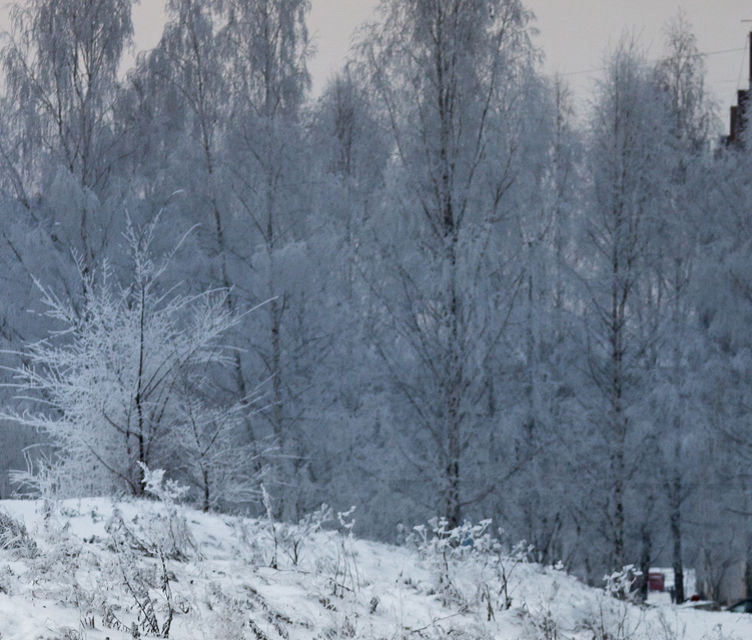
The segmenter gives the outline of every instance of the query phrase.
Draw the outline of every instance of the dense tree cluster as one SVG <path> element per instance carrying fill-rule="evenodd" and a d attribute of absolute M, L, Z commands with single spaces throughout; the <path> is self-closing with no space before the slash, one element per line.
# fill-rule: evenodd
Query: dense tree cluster
<path fill-rule="evenodd" d="M 533 17 L 518 0 L 383 0 L 374 22 L 364 28 L 349 60 L 317 99 L 309 96 L 307 0 L 169 0 L 162 39 L 126 72 L 121 67 L 133 34 L 130 0 L 28 0 L 16 4 L 2 59 L 5 81 L 0 114 L 0 271 L 5 277 L 0 323 L 6 373 L 3 448 L 7 467 L 17 466 L 25 444 L 45 445 L 61 492 L 141 492 L 142 465 L 158 465 L 193 487 L 195 499 L 206 508 L 250 508 L 262 481 L 276 516 L 296 520 L 320 504 L 359 505 L 358 527 L 367 535 L 391 539 L 397 527 L 440 514 L 455 526 L 467 518 L 492 517 L 511 538 L 529 540 L 540 562 L 562 562 L 591 581 L 626 563 L 701 566 L 720 583 L 724 571 L 740 560 L 752 592 L 752 489 L 748 473 L 752 395 L 752 275 L 751 158 L 744 148 L 717 148 L 696 40 L 682 15 L 666 28 L 665 58 L 648 64 L 635 41 L 625 39 L 610 53 L 590 111 L 576 115 L 565 83 L 543 77 L 530 39 Z"/>

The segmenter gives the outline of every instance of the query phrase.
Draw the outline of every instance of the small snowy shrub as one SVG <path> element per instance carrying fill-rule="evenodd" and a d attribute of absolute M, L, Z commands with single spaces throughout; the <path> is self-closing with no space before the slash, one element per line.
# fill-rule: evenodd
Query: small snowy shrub
<path fill-rule="evenodd" d="M 208 587 L 202 604 L 209 610 L 200 618 L 199 625 L 204 637 L 214 637 L 226 640 L 248 640 L 252 638 L 249 620 L 247 603 L 231 598 L 223 593 L 220 586 L 212 583 Z"/>
<path fill-rule="evenodd" d="M 523 540 L 514 545 L 508 553 L 504 552 L 502 546 L 498 543 L 493 545 L 493 559 L 490 564 L 494 577 L 494 581 L 498 586 L 496 594 L 496 605 L 497 609 L 505 610 L 510 608 L 512 604 L 511 589 L 511 578 L 516 568 L 520 565 L 528 562 L 534 549 L 535 548 Z"/>
<path fill-rule="evenodd" d="M 113 509 L 113 514 L 106 527 L 110 537 L 110 547 L 115 553 L 115 565 L 109 573 L 119 576 L 118 581 L 124 588 L 131 605 L 130 609 L 136 616 L 136 621 L 129 624 L 115 613 L 115 606 L 104 602 L 103 625 L 120 631 L 132 628 L 136 631 L 168 637 L 174 617 L 178 612 L 187 613 L 188 609 L 183 599 L 173 595 L 172 586 L 173 573 L 167 567 L 167 560 L 185 561 L 198 555 L 197 546 L 177 502 L 186 493 L 186 489 L 173 481 L 165 479 L 163 470 L 151 470 L 143 464 L 142 469 L 145 492 L 159 499 L 150 509 L 144 509 L 139 516 L 127 522 L 119 508 Z"/>
<path fill-rule="evenodd" d="M 623 601 L 618 602 L 610 599 L 600 599 L 591 611 L 582 621 L 582 627 L 592 634 L 592 640 L 630 640 L 636 637 L 642 622 L 642 615 L 634 620 L 630 614 L 629 605 Z"/>
<path fill-rule="evenodd" d="M 434 518 L 429 521 L 428 526 L 420 525 L 414 527 L 414 533 L 409 539 L 416 545 L 421 556 L 429 562 L 433 575 L 436 589 L 445 607 L 451 604 L 466 606 L 468 602 L 454 582 L 454 564 L 472 555 L 486 554 L 492 549 L 494 542 L 487 531 L 491 521 L 484 520 L 474 525 L 468 521 L 455 528 L 449 528 L 447 518 Z"/>
<path fill-rule="evenodd" d="M 65 482 L 61 477 L 63 470 L 62 462 L 59 458 L 46 454 L 39 444 L 24 448 L 23 452 L 26 469 L 22 470 L 18 469 L 9 470 L 9 480 L 14 489 L 14 495 L 25 498 L 40 498 L 47 503 L 57 500 L 60 486 Z"/>
<path fill-rule="evenodd" d="M 723 627 L 720 623 L 715 625 L 710 633 L 703 635 L 702 640 L 740 640 L 740 638 L 732 633 L 725 634 L 723 630 Z"/>
<path fill-rule="evenodd" d="M 634 569 L 631 564 L 604 577 L 605 586 L 589 612 L 582 622 L 582 627 L 592 633 L 593 640 L 629 640 L 639 637 L 638 633 L 647 633 L 644 611 L 631 603 L 629 597 L 634 576 Z M 646 637 L 655 637 L 655 633 L 648 633 Z"/>
<path fill-rule="evenodd" d="M 352 506 L 349 510 L 342 512 L 337 512 L 337 518 L 340 528 L 337 538 L 337 554 L 334 572 L 332 579 L 332 594 L 341 597 L 347 592 L 354 595 L 360 587 L 360 579 L 358 571 L 352 531 L 356 521 L 352 516 L 356 507 Z"/>
<path fill-rule="evenodd" d="M 167 558 L 178 560 L 186 560 L 198 554 L 198 547 L 189 529 L 187 521 L 180 508 L 179 501 L 186 496 L 189 489 L 170 479 L 165 479 L 165 472 L 161 469 L 151 470 L 145 465 L 139 465 L 143 468 L 145 493 L 157 498 L 160 508 L 155 511 L 151 510 L 141 527 L 146 537 L 151 539 L 152 544 L 156 545 Z"/>
<path fill-rule="evenodd" d="M 549 608 L 546 608 L 540 611 L 529 612 L 525 618 L 523 627 L 525 630 L 525 636 L 526 640 L 559 640 L 563 637 L 560 632 L 557 620 Z"/>
<path fill-rule="evenodd" d="M 86 640 L 86 636 L 85 636 L 83 631 L 72 627 L 61 627 L 56 630 L 56 635 L 53 640 Z"/>
<path fill-rule="evenodd" d="M 164 638 L 168 637 L 173 620 L 177 613 L 187 613 L 189 609 L 184 598 L 173 595 L 172 584 L 175 575 L 168 570 L 166 554 L 160 544 L 137 537 L 126 525 L 121 514 L 116 514 L 108 526 L 115 558 L 115 567 L 110 570 L 119 576 L 119 582 L 126 594 L 125 600 L 131 602 L 130 613 L 136 615 L 136 621 L 131 623 L 131 628 Z M 104 603 L 103 625 L 119 630 L 129 629 L 127 622 L 119 617 L 115 612 L 119 603 L 116 599 L 114 604 Z"/>
<path fill-rule="evenodd" d="M 141 518 L 130 523 L 125 521 L 120 510 L 115 508 L 107 528 L 113 540 L 118 544 L 124 544 L 150 557 L 163 556 L 171 560 L 184 561 L 199 555 L 198 547 L 190 531 L 186 518 L 181 512 L 178 500 L 186 494 L 187 489 L 174 481 L 165 479 L 163 469 L 150 470 L 146 465 L 141 465 L 143 471 L 145 492 L 155 497 L 158 501 L 143 511 Z"/>
<path fill-rule="evenodd" d="M 18 579 L 9 565 L 7 565 L 2 569 L 0 569 L 0 594 L 12 595 L 14 591 Z"/>
<path fill-rule="evenodd" d="M 29 571 L 25 578 L 28 583 L 34 584 L 36 593 L 73 606 L 77 609 L 81 620 L 91 619 L 95 612 L 101 609 L 101 604 L 106 599 L 100 584 L 79 580 L 91 571 L 99 571 L 99 560 L 88 544 L 84 544 L 80 537 L 71 532 L 69 517 L 62 514 L 62 510 L 57 510 L 46 515 L 39 530 L 41 546 L 40 553 L 29 563 Z"/>
<path fill-rule="evenodd" d="M 207 610 L 202 615 L 199 624 L 204 638 L 228 640 L 252 640 L 276 638 L 290 638 L 292 629 L 312 629 L 310 622 L 303 620 L 295 620 L 282 611 L 278 609 L 253 587 L 247 584 L 237 585 L 233 588 L 212 581 L 206 586 L 203 596 L 200 600 L 200 608 Z M 295 633 L 294 637 L 314 637 L 308 634 L 299 635 Z M 337 637 L 326 635 L 327 639 Z"/>
<path fill-rule="evenodd" d="M 621 570 L 614 571 L 609 575 L 604 576 L 605 587 L 604 588 L 605 592 L 617 599 L 629 600 L 636 597 L 636 593 L 633 589 L 633 584 L 636 576 L 641 575 L 632 564 L 624 566 Z"/>
<path fill-rule="evenodd" d="M 324 524 L 333 520 L 333 513 L 331 508 L 323 503 L 319 508 L 300 519 L 298 523 L 293 525 L 282 523 L 279 529 L 279 545 L 283 552 L 294 566 L 298 566 L 301 560 L 302 551 L 306 543 L 310 541 L 311 537 L 322 530 Z"/>
<path fill-rule="evenodd" d="M 188 613 L 188 608 L 173 596 L 170 574 L 167 568 L 165 556 L 160 551 L 156 560 L 147 561 L 141 553 L 119 538 L 118 532 L 113 532 L 116 567 L 120 584 L 127 597 L 114 599 L 112 604 L 108 601 L 104 603 L 103 626 L 121 631 L 130 630 L 134 637 L 140 637 L 140 631 L 164 638 L 168 637 L 174 617 L 177 612 Z M 127 600 L 132 604 L 125 610 L 137 618 L 129 623 L 116 613 Z"/>
<path fill-rule="evenodd" d="M 523 628 L 525 629 L 525 640 L 564 640 L 565 638 L 560 628 L 556 615 L 552 609 L 552 604 L 555 600 L 558 594 L 559 588 L 558 582 L 554 581 L 552 589 L 547 596 L 541 596 L 538 606 L 531 608 L 525 605 L 524 610 Z"/>
<path fill-rule="evenodd" d="M 661 640 L 683 640 L 686 636 L 686 623 L 682 623 L 679 618 L 677 611 L 673 610 L 673 620 L 670 620 L 664 611 L 659 612 L 658 617 L 658 621 L 661 631 L 661 636 L 655 636 L 663 639 Z"/>
<path fill-rule="evenodd" d="M 36 543 L 29 535 L 25 526 L 5 512 L 0 511 L 0 550 L 12 550 L 14 554 L 21 557 L 32 558 L 38 556 L 38 549 Z"/>
<path fill-rule="evenodd" d="M 413 532 L 405 541 L 415 546 L 432 571 L 433 591 L 439 595 L 444 606 L 458 606 L 463 609 L 478 605 L 483 608 L 488 622 L 494 619 L 496 611 L 509 609 L 512 604 L 511 576 L 518 566 L 529 561 L 533 548 L 523 540 L 508 550 L 499 538 L 492 536 L 489 529 L 492 520 L 482 520 L 476 524 L 466 521 L 457 527 L 450 528 L 445 518 L 434 518 L 427 524 L 414 527 Z M 457 566 L 472 563 L 475 579 L 470 583 L 462 584 L 458 577 Z M 499 529 L 499 536 L 503 537 L 503 531 Z"/>
<path fill-rule="evenodd" d="M 265 564 L 265 550 L 262 542 L 261 527 L 258 521 L 241 518 L 233 518 L 226 523 L 232 528 L 234 537 L 240 542 L 237 555 L 242 562 L 255 566 L 260 566 Z"/>

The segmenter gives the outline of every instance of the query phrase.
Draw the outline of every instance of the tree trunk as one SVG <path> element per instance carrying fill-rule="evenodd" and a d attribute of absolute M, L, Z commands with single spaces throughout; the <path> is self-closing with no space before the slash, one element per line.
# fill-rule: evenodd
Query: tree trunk
<path fill-rule="evenodd" d="M 684 578 L 682 552 L 681 509 L 681 479 L 678 470 L 675 469 L 671 492 L 670 517 L 670 526 L 672 541 L 672 564 L 674 573 L 675 593 L 675 600 L 677 604 L 683 603 L 686 596 L 684 592 Z"/>
<path fill-rule="evenodd" d="M 145 330 L 145 293 L 143 281 L 141 284 L 140 294 L 139 339 L 139 356 L 137 376 L 137 387 L 135 397 L 137 420 L 138 462 L 146 466 L 145 427 L 145 420 L 143 403 L 144 399 L 142 395 L 144 386 Z M 136 479 L 135 486 L 132 487 L 135 495 L 140 496 L 144 495 L 144 470 L 140 465 L 136 465 Z M 133 464 L 129 459 L 128 464 Z"/>
<path fill-rule="evenodd" d="M 448 346 L 450 353 L 450 361 L 449 384 L 447 404 L 447 460 L 446 481 L 448 486 L 446 514 L 450 527 L 454 528 L 461 524 L 460 484 L 461 432 L 461 389 L 463 376 L 461 359 L 459 352 L 459 336 L 458 305 L 454 279 L 454 271 L 456 267 L 456 258 L 454 254 L 454 245 L 453 243 L 450 258 L 452 272 L 450 290 L 450 296 L 451 300 L 449 314 L 451 342 Z"/>
<path fill-rule="evenodd" d="M 203 491 L 203 497 L 202 512 L 208 512 L 210 508 L 210 490 L 208 469 L 202 469 Z"/>
<path fill-rule="evenodd" d="M 650 522 L 644 521 L 641 526 L 641 546 L 640 569 L 642 573 L 642 580 L 640 584 L 640 598 L 643 603 L 647 601 L 649 586 L 649 570 L 651 562 L 652 550 L 652 536 L 650 528 Z"/>
<path fill-rule="evenodd" d="M 746 538 L 746 546 L 745 569 L 744 578 L 745 592 L 744 596 L 747 598 L 752 597 L 752 533 L 749 528 L 749 523 L 747 527 L 748 532 Z"/>
<path fill-rule="evenodd" d="M 627 418 L 624 412 L 623 401 L 624 374 L 623 370 L 625 309 L 627 295 L 624 268 L 621 257 L 621 245 L 626 241 L 622 208 L 618 203 L 613 211 L 615 222 L 612 256 L 611 311 L 610 323 L 611 371 L 610 395 L 612 430 L 610 435 L 612 487 L 613 511 L 613 560 L 617 569 L 621 569 L 625 564 L 625 518 L 624 503 L 625 481 L 625 450 L 627 426 Z"/>
<path fill-rule="evenodd" d="M 461 525 L 460 482 L 460 462 L 462 443 L 461 405 L 463 380 L 462 341 L 460 334 L 461 311 L 457 288 L 457 258 L 459 231 L 456 215 L 453 191 L 453 167 L 450 153 L 453 125 L 453 90 L 446 74 L 447 68 L 441 41 L 441 29 L 438 29 L 439 40 L 435 54 L 437 78 L 437 105 L 440 122 L 439 139 L 439 151 L 441 178 L 436 193 L 440 226 L 442 230 L 448 276 L 445 311 L 448 333 L 447 353 L 449 370 L 447 374 L 447 464 L 446 474 L 447 492 L 446 516 L 451 528 Z"/>

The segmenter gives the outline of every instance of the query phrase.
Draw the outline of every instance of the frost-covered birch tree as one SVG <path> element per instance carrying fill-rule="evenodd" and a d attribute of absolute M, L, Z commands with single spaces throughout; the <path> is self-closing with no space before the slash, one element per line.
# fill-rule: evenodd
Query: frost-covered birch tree
<path fill-rule="evenodd" d="M 0 198 L 4 214 L 1 229 L 0 270 L 4 277 L 0 336 L 4 349 L 16 350 L 24 342 L 41 338 L 50 327 L 47 317 L 29 314 L 27 309 L 39 307 L 33 279 L 40 278 L 60 296 L 76 303 L 82 295 L 75 262 L 79 258 L 84 268 L 101 259 L 116 226 L 121 192 L 117 169 L 120 157 L 119 136 L 114 125 L 113 107 L 117 98 L 117 70 L 132 33 L 130 0 L 108 0 L 59 2 L 31 0 L 10 5 L 10 23 L 1 51 L 3 75 L 0 115 Z M 25 429 L 22 435 L 11 425 L 5 425 L 1 437 L 10 467 L 22 464 L 18 443 L 29 444 L 40 437 Z M 18 364 L 6 355 L 4 364 Z"/>
<path fill-rule="evenodd" d="M 132 142 L 135 147 L 147 149 L 146 158 L 137 153 L 138 165 L 133 168 L 135 172 L 144 171 L 144 164 L 152 169 L 141 179 L 155 207 L 161 207 L 166 200 L 171 200 L 171 214 L 185 219 L 191 225 L 197 225 L 195 243 L 199 258 L 183 266 L 196 282 L 197 288 L 219 285 L 229 292 L 225 300 L 230 312 L 247 305 L 247 297 L 240 293 L 246 286 L 236 286 L 249 277 L 241 248 L 247 227 L 237 224 L 229 195 L 226 137 L 233 126 L 229 106 L 231 76 L 226 72 L 231 60 L 218 34 L 224 19 L 212 4 L 193 0 L 171 0 L 167 5 L 168 19 L 158 45 L 140 60 L 138 67 L 130 76 L 131 111 L 142 114 L 144 127 L 137 130 Z M 233 351 L 234 365 L 224 386 L 230 386 L 237 397 L 246 398 L 251 384 L 244 348 Z M 250 442 L 256 440 L 256 432 L 247 416 L 246 435 Z M 228 339 L 240 347 L 244 341 L 238 327 L 238 335 L 229 335 Z"/>
<path fill-rule="evenodd" d="M 120 152 L 113 119 L 113 109 L 118 92 L 117 73 L 122 56 L 132 39 L 131 0 L 72 0 L 65 2 L 50 0 L 32 0 L 12 5 L 10 37 L 2 52 L 5 76 L 6 130 L 1 147 L 8 185 L 17 200 L 37 224 L 43 223 L 53 246 L 64 254 L 75 248 L 79 253 L 84 269 L 88 269 L 101 254 L 109 239 L 114 205 L 108 201 Z"/>
<path fill-rule="evenodd" d="M 507 209 L 508 193 L 518 179 L 529 131 L 524 125 L 525 101 L 534 94 L 533 52 L 528 39 L 528 15 L 517 1 L 418 0 L 382 2 L 379 22 L 370 27 L 360 48 L 364 68 L 378 101 L 394 158 L 383 209 L 374 225 L 373 269 L 368 278 L 378 301 L 375 343 L 401 408 L 395 412 L 412 474 L 412 498 L 434 506 L 454 527 L 461 522 L 464 508 L 486 497 L 494 482 L 479 469 L 488 470 L 479 454 L 494 427 L 485 408 L 487 367 L 498 349 L 519 283 L 520 271 L 516 262 L 520 248 L 508 240 L 514 235 L 513 212 Z M 419 498 L 421 483 L 429 492 Z"/>
<path fill-rule="evenodd" d="M 588 310 L 586 314 L 588 361 L 593 393 L 586 395 L 587 385 L 580 389 L 592 429 L 592 445 L 588 457 L 594 464 L 581 461 L 596 490 L 597 518 L 608 546 L 607 559 L 615 568 L 626 565 L 629 518 L 637 515 L 628 513 L 629 488 L 643 460 L 644 444 L 654 428 L 642 405 L 651 378 L 644 368 L 644 358 L 655 338 L 645 320 L 644 313 L 657 293 L 649 284 L 648 271 L 651 265 L 650 241 L 662 212 L 663 196 L 661 181 L 666 153 L 663 133 L 666 127 L 662 100 L 633 41 L 623 40 L 609 58 L 605 78 L 599 85 L 592 120 L 588 152 L 592 187 L 592 201 L 587 213 L 585 234 L 589 244 L 588 259 L 581 266 L 587 292 Z"/>
<path fill-rule="evenodd" d="M 692 290 L 708 350 L 700 368 L 703 415 L 706 421 L 706 443 L 702 453 L 705 463 L 700 467 L 699 500 L 696 504 L 700 512 L 725 513 L 724 520 L 735 539 L 732 552 L 724 553 L 718 547 L 718 535 L 703 517 L 704 530 L 700 532 L 702 557 L 708 564 L 708 573 L 725 571 L 736 564 L 737 559 L 744 558 L 745 574 L 739 577 L 752 588 L 752 536 L 748 535 L 752 518 L 749 480 L 746 473 L 752 451 L 750 444 L 750 408 L 752 404 L 752 344 L 749 337 L 749 324 L 752 319 L 752 265 L 750 249 L 752 245 L 752 225 L 749 214 L 749 202 L 752 194 L 747 176 L 752 166 L 748 150 L 730 148 L 722 151 L 698 178 L 698 241 L 696 271 Z"/>
<path fill-rule="evenodd" d="M 495 498 L 492 513 L 507 529 L 534 545 L 536 557 L 542 562 L 574 560 L 577 545 L 569 530 L 572 526 L 572 509 L 580 498 L 570 495 L 569 465 L 574 462 L 569 431 L 579 412 L 575 405 L 574 389 L 580 382 L 581 333 L 576 309 L 577 289 L 574 271 L 580 257 L 573 236 L 582 201 L 577 191 L 581 177 L 581 143 L 576 127 L 571 93 L 561 78 L 555 78 L 538 104 L 538 114 L 535 120 L 539 147 L 526 166 L 526 172 L 532 179 L 519 204 L 526 214 L 519 217 L 520 263 L 523 269 L 520 291 L 511 329 L 505 338 L 494 371 L 512 370 L 512 398 L 518 400 L 512 411 L 520 423 L 514 435 L 514 463 L 519 469 Z"/>
<path fill-rule="evenodd" d="M 385 520 L 381 514 L 394 503 L 394 496 L 384 485 L 372 480 L 385 466 L 391 466 L 393 458 L 386 449 L 385 435 L 379 427 L 382 416 L 378 360 L 370 344 L 370 310 L 373 300 L 362 274 L 371 268 L 368 251 L 370 220 L 379 210 L 390 149 L 379 128 L 377 112 L 365 83 L 350 63 L 330 80 L 316 104 L 309 124 L 307 142 L 314 153 L 312 225 L 308 241 L 317 279 L 314 326 L 321 337 L 322 356 L 316 360 L 315 375 L 322 381 L 314 393 L 306 395 L 307 415 L 316 417 L 305 422 L 312 477 L 316 479 L 316 490 L 331 504 L 355 504 L 360 500 L 369 504 L 357 518 L 362 526 L 391 533 L 393 520 Z"/>
<path fill-rule="evenodd" d="M 665 28 L 667 55 L 656 66 L 654 80 L 661 91 L 667 113 L 666 174 L 662 177 L 667 195 L 653 240 L 655 304 L 647 312 L 657 313 L 656 330 L 661 336 L 649 364 L 656 369 L 652 398 L 661 457 L 657 466 L 662 472 L 658 479 L 667 503 L 677 603 L 684 600 L 684 574 L 686 525 L 685 502 L 697 485 L 698 454 L 704 447 L 707 416 L 703 403 L 699 376 L 709 352 L 701 327 L 694 291 L 697 271 L 700 190 L 704 182 L 700 177 L 710 161 L 707 144 L 712 116 L 708 97 L 704 85 L 704 62 L 685 16 L 681 13 Z"/>
<path fill-rule="evenodd" d="M 300 113 L 310 81 L 306 65 L 310 50 L 306 20 L 310 4 L 305 0 L 227 0 L 216 3 L 223 23 L 218 36 L 229 84 L 229 110 L 223 140 L 230 170 L 227 187 L 233 201 L 235 219 L 240 221 L 244 232 L 235 248 L 246 269 L 234 280 L 250 304 L 271 300 L 253 320 L 253 328 L 248 330 L 247 348 L 259 366 L 253 368 L 269 381 L 267 409 L 259 415 L 286 457 L 278 460 L 274 493 L 280 494 L 279 512 L 289 511 L 298 518 L 304 492 L 297 490 L 284 495 L 292 477 L 300 478 L 306 466 L 306 451 L 299 432 L 307 408 L 300 398 L 316 378 L 311 369 L 320 351 L 315 330 L 315 316 L 309 316 L 305 301 L 317 288 L 305 242 L 310 225 L 311 193 Z"/>

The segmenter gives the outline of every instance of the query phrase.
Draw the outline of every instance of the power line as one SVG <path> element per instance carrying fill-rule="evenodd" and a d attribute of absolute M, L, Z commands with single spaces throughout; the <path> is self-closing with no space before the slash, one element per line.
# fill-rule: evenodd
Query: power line
<path fill-rule="evenodd" d="M 735 48 L 719 50 L 708 52 L 698 52 L 691 57 L 707 57 L 729 53 L 734 53 L 747 50 L 747 46 L 740 48 Z M 606 70 L 608 67 L 600 67 L 598 68 L 587 69 L 563 73 L 558 75 L 565 76 L 569 76 L 596 73 Z M 666 59 L 665 57 L 657 58 L 656 59 L 648 60 L 649 63 L 655 63 Z"/>
<path fill-rule="evenodd" d="M 742 58 L 739 70 L 737 81 L 737 85 L 735 86 L 739 87 L 741 83 L 741 80 L 744 67 L 744 63 L 745 61 L 743 56 Z M 745 46 L 744 51 L 746 52 L 747 49 L 746 44 L 746 38 L 745 41 Z"/>

